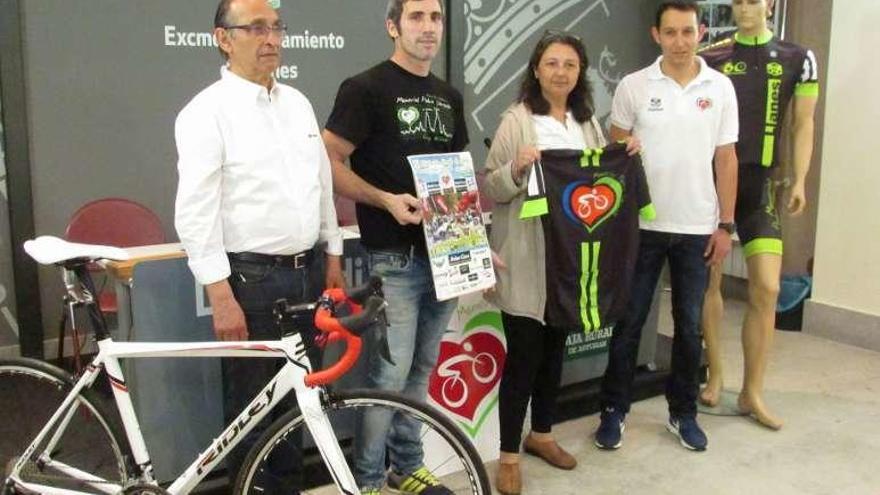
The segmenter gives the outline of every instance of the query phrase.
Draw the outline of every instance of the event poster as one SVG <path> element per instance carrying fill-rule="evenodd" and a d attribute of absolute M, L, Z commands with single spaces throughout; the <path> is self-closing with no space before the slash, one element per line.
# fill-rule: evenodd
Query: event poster
<path fill-rule="evenodd" d="M 486 231 L 483 221 L 476 179 L 471 156 L 468 152 L 455 153 L 416 155 L 407 157 L 413 172 L 418 198 L 421 204 L 424 233 L 438 300 L 445 300 L 495 286 L 495 276 Z"/>

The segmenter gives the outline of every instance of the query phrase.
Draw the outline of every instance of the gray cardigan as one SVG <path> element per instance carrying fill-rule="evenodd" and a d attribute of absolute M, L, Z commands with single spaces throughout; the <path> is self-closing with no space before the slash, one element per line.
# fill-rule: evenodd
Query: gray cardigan
<path fill-rule="evenodd" d="M 536 146 L 537 138 L 530 112 L 521 102 L 506 109 L 494 138 L 485 164 L 486 172 L 484 192 L 496 202 L 492 215 L 490 245 L 508 267 L 497 271 L 498 279 L 494 290 L 486 293 L 486 299 L 508 314 L 527 317 L 543 322 L 546 302 L 546 285 L 544 237 L 540 218 L 520 220 L 519 213 L 526 195 L 527 180 L 518 185 L 513 181 L 511 167 L 518 150 L 525 146 Z M 597 119 L 593 118 L 581 126 L 585 140 L 589 148 L 604 147 L 606 142 Z"/>

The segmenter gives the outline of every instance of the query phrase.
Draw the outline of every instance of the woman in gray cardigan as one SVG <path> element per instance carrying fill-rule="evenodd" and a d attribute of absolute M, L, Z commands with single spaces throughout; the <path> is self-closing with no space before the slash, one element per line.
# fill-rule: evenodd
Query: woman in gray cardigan
<path fill-rule="evenodd" d="M 540 150 L 552 148 L 578 149 L 604 147 L 606 142 L 593 110 L 591 91 L 586 75 L 588 63 L 584 46 L 578 38 L 569 34 L 548 31 L 534 49 L 521 85 L 518 101 L 504 113 L 487 158 L 484 192 L 497 203 L 493 211 L 490 243 L 508 268 L 499 271 L 495 290 L 487 294 L 486 298 L 500 308 L 507 341 L 507 356 L 500 386 L 499 403 L 501 457 L 495 488 L 504 495 L 520 493 L 522 485 L 519 464 L 519 448 L 527 405 L 531 402 L 531 431 L 523 442 L 523 450 L 561 469 L 573 469 L 578 462 L 553 439 L 551 431 L 562 366 L 563 350 L 568 330 L 545 325 L 546 283 L 544 237 L 540 218 L 519 220 L 519 212 L 525 199 L 529 171 L 533 163 L 540 158 Z M 636 141 L 630 143 L 630 150 L 638 149 Z"/>

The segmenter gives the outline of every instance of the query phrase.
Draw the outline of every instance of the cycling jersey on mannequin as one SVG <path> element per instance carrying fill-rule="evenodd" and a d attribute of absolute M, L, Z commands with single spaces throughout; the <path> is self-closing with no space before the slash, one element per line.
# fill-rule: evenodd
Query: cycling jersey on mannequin
<path fill-rule="evenodd" d="M 739 139 L 736 148 L 740 164 L 756 164 L 766 167 L 775 167 L 778 162 L 779 129 L 784 119 L 788 105 L 794 95 L 814 96 L 818 94 L 818 68 L 814 54 L 808 49 L 779 39 L 768 32 L 765 36 L 745 37 L 738 34 L 709 46 L 699 53 L 708 65 L 728 76 L 733 83 L 736 91 L 739 109 L 740 129 Z"/>

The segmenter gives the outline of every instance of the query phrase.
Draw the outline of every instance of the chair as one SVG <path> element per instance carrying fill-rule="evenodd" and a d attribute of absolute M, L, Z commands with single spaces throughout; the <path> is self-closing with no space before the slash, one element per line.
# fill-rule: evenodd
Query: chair
<path fill-rule="evenodd" d="M 129 247 L 164 243 L 166 239 L 161 221 L 150 209 L 136 202 L 122 198 L 104 198 L 89 202 L 78 209 L 71 217 L 65 232 L 65 239 L 72 242 L 110 245 L 118 247 Z M 119 310 L 114 290 L 105 290 L 106 278 L 96 294 L 101 312 L 105 314 L 114 314 Z M 68 312 L 66 301 L 59 328 L 58 361 L 63 358 L 64 341 Z M 79 333 L 74 322 L 72 322 L 75 367 L 79 369 L 79 354 L 81 347 Z M 99 271 L 101 267 L 90 267 L 90 271 Z"/>

